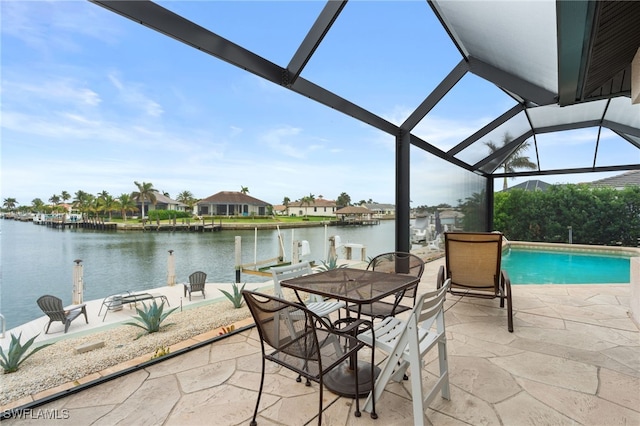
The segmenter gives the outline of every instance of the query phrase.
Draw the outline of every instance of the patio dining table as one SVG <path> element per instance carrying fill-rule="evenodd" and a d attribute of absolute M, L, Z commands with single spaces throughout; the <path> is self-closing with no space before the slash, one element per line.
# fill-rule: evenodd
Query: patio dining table
<path fill-rule="evenodd" d="M 369 304 L 406 289 L 418 283 L 419 277 L 402 274 L 393 274 L 375 271 L 349 268 L 338 268 L 281 281 L 281 286 L 293 289 L 300 300 L 299 292 L 313 293 L 328 298 L 332 298 L 358 305 Z M 353 367 L 353 363 L 350 359 L 342 366 L 335 369 L 325 378 L 324 382 L 327 388 L 338 395 L 356 397 L 355 381 L 356 372 Z M 371 390 L 375 377 L 371 377 L 371 367 L 369 363 L 358 362 L 359 397 L 365 397 Z M 380 369 L 376 369 L 376 376 Z"/>

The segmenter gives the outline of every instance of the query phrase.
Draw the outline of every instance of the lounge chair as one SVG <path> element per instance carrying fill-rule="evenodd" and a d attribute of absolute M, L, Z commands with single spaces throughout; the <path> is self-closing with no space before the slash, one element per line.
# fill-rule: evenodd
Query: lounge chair
<path fill-rule="evenodd" d="M 381 272 L 397 274 L 405 274 L 421 278 L 424 270 L 425 264 L 423 260 L 415 255 L 404 252 L 389 252 L 374 257 L 368 264 L 367 269 Z M 351 305 L 347 308 L 353 312 L 375 318 L 386 318 L 409 310 L 413 307 L 399 304 L 403 298 L 407 297 L 415 300 L 417 288 L 417 283 L 416 285 L 397 293 L 393 302 L 379 301 L 369 304 Z"/>
<path fill-rule="evenodd" d="M 61 298 L 50 295 L 44 295 L 37 299 L 37 303 L 41 310 L 50 318 L 45 331 L 46 335 L 52 322 L 61 321 L 65 326 L 64 332 L 66 334 L 72 321 L 82 314 L 85 316 L 86 323 L 88 324 L 88 320 L 86 308 L 86 304 L 76 305 L 67 307 L 63 307 Z"/>
<path fill-rule="evenodd" d="M 205 286 L 207 274 L 201 271 L 196 271 L 189 276 L 189 283 L 184 284 L 184 294 L 185 298 L 188 292 L 189 296 L 189 300 L 191 301 L 191 296 L 193 292 L 201 291 L 203 298 L 206 298 L 205 293 Z"/>
<path fill-rule="evenodd" d="M 502 309 L 506 298 L 507 303 L 508 331 L 513 333 L 512 300 L 511 284 L 507 272 L 501 269 L 501 261 L 503 236 L 500 232 L 485 233 L 445 232 L 445 247 L 446 267 L 441 266 L 438 275 L 438 286 L 442 285 L 446 279 L 451 278 L 451 285 L 450 292 L 455 295 L 480 297 L 485 298 L 500 298 L 500 305 Z"/>

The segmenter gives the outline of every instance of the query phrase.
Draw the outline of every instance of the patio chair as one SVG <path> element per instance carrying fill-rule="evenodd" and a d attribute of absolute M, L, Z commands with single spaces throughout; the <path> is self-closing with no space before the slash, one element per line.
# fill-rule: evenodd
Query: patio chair
<path fill-rule="evenodd" d="M 375 348 L 383 351 L 388 355 L 374 386 L 365 403 L 363 411 L 375 410 L 375 403 L 380 399 L 388 382 L 392 380 L 400 382 L 409 378 L 405 374 L 409 369 L 411 384 L 411 398 L 413 406 L 414 425 L 424 425 L 424 412 L 440 390 L 443 399 L 450 399 L 445 323 L 443 306 L 446 294 L 451 280 L 447 280 L 438 290 L 422 294 L 417 300 L 407 320 L 389 317 L 375 325 L 372 329 L 358 335 L 358 339 L 369 345 L 375 344 Z M 439 376 L 428 392 L 424 392 L 422 371 L 425 355 L 437 345 L 438 350 Z"/>
<path fill-rule="evenodd" d="M 324 379 L 327 374 L 340 367 L 350 359 L 354 362 L 353 367 L 357 372 L 357 351 L 366 345 L 355 336 L 370 329 L 371 321 L 356 320 L 340 329 L 335 328 L 326 318 L 318 316 L 302 304 L 247 290 L 243 290 L 242 294 L 251 313 L 259 333 L 262 353 L 262 368 L 258 396 L 251 425 L 255 425 L 265 378 L 265 361 L 269 360 L 306 378 L 319 384 L 318 425 L 322 422 Z M 359 399 L 355 397 L 355 417 L 361 417 Z M 359 394 L 358 374 L 354 374 L 356 394 Z M 375 366 L 372 349 L 371 372 L 373 378 Z M 372 418 L 376 407 L 372 407 Z"/>
<path fill-rule="evenodd" d="M 445 232 L 445 247 L 446 267 L 441 266 L 438 275 L 438 286 L 450 277 L 451 281 L 450 292 L 455 295 L 489 298 L 500 298 L 500 306 L 502 309 L 506 298 L 507 303 L 508 330 L 513 333 L 512 297 L 511 284 L 507 272 L 501 269 L 501 260 L 503 235 L 498 232 L 485 233 Z"/>
<path fill-rule="evenodd" d="M 311 274 L 312 270 L 309 261 L 295 264 L 271 268 L 274 284 L 274 293 L 277 297 L 285 299 L 280 285 L 280 281 L 297 277 Z M 318 295 L 310 294 L 307 302 L 305 302 L 305 306 L 317 316 L 329 318 L 330 314 L 346 306 L 345 302 L 330 300 L 326 300 Z"/>
<path fill-rule="evenodd" d="M 423 260 L 417 256 L 406 252 L 389 252 L 374 257 L 368 264 L 367 269 L 381 272 L 402 274 L 406 274 L 421 278 L 424 271 L 425 264 Z M 394 302 L 381 301 L 377 301 L 370 304 L 354 305 L 350 305 L 348 309 L 353 312 L 375 318 L 384 318 L 398 314 L 410 310 L 412 306 L 401 305 L 400 302 L 405 297 L 415 299 L 418 284 L 395 294 Z"/>
<path fill-rule="evenodd" d="M 201 291 L 204 299 L 205 297 L 205 286 L 207 274 L 201 271 L 197 271 L 192 273 L 189 277 L 189 283 L 183 284 L 184 288 L 184 294 L 185 298 L 188 292 L 189 296 L 189 301 L 191 301 L 191 296 L 193 292 Z"/>
<path fill-rule="evenodd" d="M 86 304 L 76 305 L 67 307 L 63 307 L 61 298 L 50 295 L 44 295 L 37 299 L 37 303 L 41 310 L 49 317 L 49 321 L 46 327 L 45 333 L 46 335 L 52 322 L 60 321 L 65 325 L 64 332 L 66 334 L 72 321 L 82 314 L 85 316 L 85 320 L 88 325 L 88 320 L 86 308 Z"/>

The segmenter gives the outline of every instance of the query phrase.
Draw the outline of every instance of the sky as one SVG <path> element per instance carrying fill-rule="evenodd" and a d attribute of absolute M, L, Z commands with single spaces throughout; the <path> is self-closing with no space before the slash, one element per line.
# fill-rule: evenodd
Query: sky
<path fill-rule="evenodd" d="M 281 204 L 285 196 L 294 201 L 310 194 L 334 200 L 346 192 L 352 201 L 371 200 L 381 203 L 395 203 L 394 138 L 369 126 L 86 1 L 0 1 L 1 25 L 1 116 L 1 199 L 15 198 L 19 205 L 28 205 L 37 197 L 46 202 L 63 191 L 107 192 L 115 196 L 137 190 L 134 181 L 152 183 L 154 188 L 175 198 L 181 191 L 189 191 L 197 198 L 204 198 L 221 191 L 239 191 L 246 186 L 250 195 L 272 204 Z M 462 59 L 425 1 L 354 1 L 349 2 L 301 75 L 396 124 L 400 124 Z M 285 67 L 325 3 L 318 1 L 180 1 L 158 3 L 281 66 Z M 451 148 L 513 105 L 513 100 L 487 82 L 468 74 L 413 132 L 443 150 Z M 456 192 L 451 190 L 453 167 L 412 147 L 411 156 L 411 206 L 456 202 Z M 573 155 L 574 167 L 591 165 L 596 128 L 539 137 L 540 164 L 552 170 L 556 161 Z M 616 174 L 542 176 L 547 183 L 585 182 Z M 577 157 L 569 149 L 586 144 Z M 618 138 L 604 131 L 603 140 Z M 526 179 L 508 180 L 512 186 Z"/>

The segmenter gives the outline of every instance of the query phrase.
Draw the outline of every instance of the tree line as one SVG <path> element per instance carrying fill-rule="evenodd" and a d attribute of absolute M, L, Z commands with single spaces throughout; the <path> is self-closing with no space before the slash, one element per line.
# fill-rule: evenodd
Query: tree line
<path fill-rule="evenodd" d="M 514 190 L 496 193 L 494 197 L 494 229 L 503 232 L 508 239 L 525 241 L 567 243 L 570 228 L 574 244 L 637 246 L 640 238 L 640 186 L 629 186 L 620 190 L 604 187 L 593 187 L 584 184 L 552 185 L 545 191 L 534 191 Z"/>

